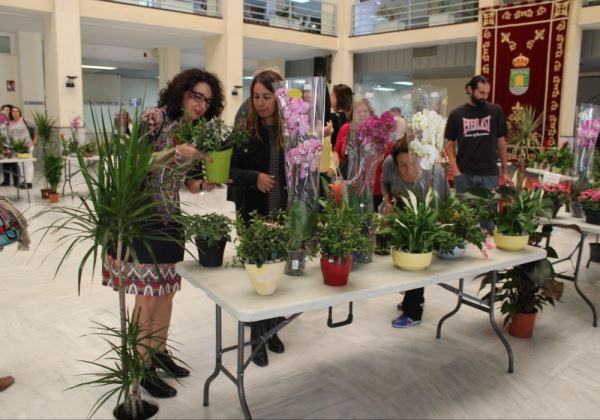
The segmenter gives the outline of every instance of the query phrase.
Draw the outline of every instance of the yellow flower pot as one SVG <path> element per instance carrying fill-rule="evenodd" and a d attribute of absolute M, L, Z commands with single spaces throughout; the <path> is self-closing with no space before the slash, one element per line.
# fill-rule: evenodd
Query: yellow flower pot
<path fill-rule="evenodd" d="M 31 153 L 18 153 L 16 154 L 17 158 L 22 159 L 27 159 L 31 158 Z"/>
<path fill-rule="evenodd" d="M 392 249 L 391 255 L 395 266 L 401 269 L 411 271 L 417 271 L 425 269 L 431 265 L 433 252 L 423 253 L 412 253 L 400 251 Z"/>
<path fill-rule="evenodd" d="M 283 277 L 286 263 L 287 262 L 283 261 L 282 262 L 266 263 L 259 268 L 254 264 L 245 264 L 245 269 L 248 274 L 257 294 L 265 296 L 270 295 L 274 293 L 281 278 Z"/>
<path fill-rule="evenodd" d="M 499 249 L 510 251 L 518 251 L 522 250 L 528 245 L 529 235 L 517 236 L 506 235 L 498 232 L 494 231 L 493 237 L 496 245 Z"/>

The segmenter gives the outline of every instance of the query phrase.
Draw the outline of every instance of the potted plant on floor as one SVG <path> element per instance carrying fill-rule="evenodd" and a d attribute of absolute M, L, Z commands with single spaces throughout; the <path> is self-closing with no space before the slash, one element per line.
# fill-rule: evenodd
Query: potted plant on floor
<path fill-rule="evenodd" d="M 510 269 L 497 272 L 496 301 L 501 303 L 501 311 L 504 316 L 504 325 L 509 324 L 509 334 L 521 338 L 527 338 L 532 336 L 536 316 L 538 312 L 542 310 L 544 305 L 549 304 L 554 305 L 554 299 L 544 294 L 544 285 L 556 276 L 552 265 L 546 258 L 540 260 L 516 266 Z M 491 273 L 487 273 L 481 280 L 480 292 L 487 284 L 491 284 Z M 491 295 L 489 291 L 482 299 L 489 301 Z"/>
<path fill-rule="evenodd" d="M 408 190 L 408 198 L 402 197 L 404 208 L 396 207 L 392 213 L 386 217 L 386 226 L 382 232 L 389 235 L 392 248 L 392 258 L 395 265 L 399 268 L 411 271 L 422 270 L 431 265 L 434 245 L 444 241 L 448 238 L 449 234 L 444 225 L 438 222 L 436 206 L 437 195 L 430 189 L 425 197 L 418 197 L 412 192 Z"/>
<path fill-rule="evenodd" d="M 59 196 L 57 192 L 58 186 L 60 182 L 63 169 L 63 161 L 62 157 L 52 154 L 46 154 L 44 157 L 44 165 L 43 169 L 45 178 L 49 186 L 48 199 L 49 197 L 50 202 L 55 203 L 59 201 Z"/>
<path fill-rule="evenodd" d="M 289 234 L 286 226 L 287 218 L 284 212 L 280 210 L 276 210 L 267 218 L 261 216 L 255 211 L 251 213 L 249 222 L 244 221 L 242 217 L 238 215 L 236 223 L 238 242 L 236 249 L 237 259 L 243 263 L 257 294 L 265 296 L 274 293 L 280 280 L 283 276 L 286 262 Z"/>
<path fill-rule="evenodd" d="M 231 229 L 233 224 L 232 220 L 225 216 L 217 213 L 211 213 L 203 215 L 194 215 L 190 217 L 186 229 L 186 239 L 195 241 L 198 251 L 198 258 L 199 264 L 205 267 L 220 267 L 223 263 L 223 257 L 226 243 L 231 241 Z"/>
<path fill-rule="evenodd" d="M 589 189 L 580 193 L 578 200 L 581 204 L 583 210 L 585 214 L 585 219 L 587 223 L 600 225 L 600 190 Z"/>
<path fill-rule="evenodd" d="M 444 226 L 444 230 L 449 234 L 439 237 L 434 247 L 438 256 L 443 259 L 457 259 L 464 255 L 468 243 L 473 244 L 485 254 L 485 233 L 480 225 L 480 221 L 475 210 L 455 197 L 451 197 L 442 202 L 438 215 L 438 221 Z"/>
<path fill-rule="evenodd" d="M 527 245 L 529 237 L 537 228 L 539 224 L 539 217 L 544 216 L 550 218 L 550 214 L 546 209 L 543 201 L 544 195 L 543 189 L 526 189 L 523 184 L 515 195 L 500 197 L 500 201 L 496 215 L 496 229 L 494 232 L 494 240 L 498 248 L 510 251 L 519 251 L 525 248 Z"/>
<path fill-rule="evenodd" d="M 44 234 L 60 234 L 60 242 L 66 244 L 67 248 L 57 270 L 65 263 L 73 250 L 83 245 L 83 257 L 79 265 L 78 276 L 78 290 L 80 290 L 84 269 L 89 263 L 94 267 L 105 260 L 109 248 L 114 248 L 118 267 L 128 260 L 138 261 L 133 241 L 145 244 L 152 240 L 174 240 L 167 234 L 149 227 L 161 224 L 160 202 L 153 200 L 153 193 L 147 186 L 147 177 L 150 171 L 173 154 L 173 149 L 165 150 L 153 159 L 154 145 L 148 142 L 144 127 L 135 122 L 130 136 L 114 138 L 104 126 L 98 127 L 94 118 L 99 161 L 97 174 L 92 172 L 85 163 L 85 159 L 79 150 L 77 155 L 86 190 L 84 194 L 76 193 L 79 206 L 54 206 L 46 208 L 34 217 L 55 220 L 43 228 Z M 153 350 L 146 344 L 154 339 L 155 331 L 147 335 L 140 335 L 138 319 L 130 316 L 125 300 L 126 272 L 122 270 L 118 274 L 120 279 L 119 300 L 120 328 L 115 328 L 98 324 L 95 335 L 99 335 L 110 345 L 110 349 L 100 357 L 105 359 L 88 362 L 103 371 L 89 374 L 93 378 L 77 386 L 107 386 L 111 388 L 100 397 L 91 409 L 91 416 L 113 396 L 117 395 L 117 406 L 113 414 L 118 418 L 140 419 L 152 417 L 159 407 L 142 399 L 140 382 L 151 374 L 141 353 L 142 349 L 152 355 Z"/>
<path fill-rule="evenodd" d="M 355 251 L 369 248 L 369 238 L 363 234 L 361 224 L 361 214 L 356 208 L 348 205 L 347 200 L 343 200 L 337 204 L 335 198 L 327 191 L 328 199 L 319 201 L 323 210 L 319 215 L 319 222 L 317 232 L 318 245 L 321 255 L 320 263 L 324 284 L 331 286 L 343 286 L 347 284 L 353 261 L 352 255 Z"/>
<path fill-rule="evenodd" d="M 240 147 L 246 143 L 250 137 L 249 132 L 240 125 L 232 126 L 227 126 L 220 118 L 214 118 L 208 121 L 204 119 L 200 119 L 195 122 L 190 122 L 181 126 L 178 136 L 181 140 L 192 144 L 199 150 L 207 153 L 209 158 L 204 164 L 207 181 L 213 183 L 225 183 L 229 182 L 230 163 L 234 147 Z"/>
<path fill-rule="evenodd" d="M 56 120 L 54 117 L 49 117 L 46 113 L 34 112 L 34 120 L 36 128 L 42 147 L 42 159 L 44 163 L 44 173 L 47 169 L 47 164 L 53 166 L 56 164 L 55 160 L 46 161 L 46 157 L 50 155 L 60 156 L 60 145 L 57 139 L 53 138 L 52 134 Z M 43 199 L 49 198 L 49 194 L 54 190 L 48 187 L 49 182 L 47 177 L 46 179 L 46 188 L 40 190 Z M 61 169 L 62 167 L 62 160 L 61 162 Z"/>

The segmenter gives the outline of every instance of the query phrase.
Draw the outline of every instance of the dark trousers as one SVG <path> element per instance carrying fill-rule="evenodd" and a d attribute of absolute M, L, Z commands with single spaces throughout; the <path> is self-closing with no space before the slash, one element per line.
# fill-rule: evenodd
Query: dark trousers
<path fill-rule="evenodd" d="M 424 288 L 420 288 L 411 290 L 405 292 L 404 297 L 402 304 L 403 314 L 415 321 L 421 320 L 423 311 L 424 295 Z"/>
<path fill-rule="evenodd" d="M 18 181 L 18 167 L 17 163 L 4 163 L 3 165 L 2 163 L 4 179 L 3 182 L 7 184 L 10 182 L 10 179 L 12 175 L 14 185 L 17 185 Z"/>
<path fill-rule="evenodd" d="M 379 194 L 381 195 L 373 195 L 373 199 L 374 211 L 376 214 L 378 211 L 379 207 L 383 200 L 383 195 Z"/>

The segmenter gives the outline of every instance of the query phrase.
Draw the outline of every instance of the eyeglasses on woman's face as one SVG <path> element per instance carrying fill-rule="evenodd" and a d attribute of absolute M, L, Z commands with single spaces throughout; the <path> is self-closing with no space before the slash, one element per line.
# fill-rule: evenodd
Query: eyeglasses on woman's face
<path fill-rule="evenodd" d="M 205 96 L 203 93 L 190 89 L 189 91 L 192 99 L 197 103 L 200 104 L 206 104 L 207 107 L 210 107 L 212 99 Z"/>

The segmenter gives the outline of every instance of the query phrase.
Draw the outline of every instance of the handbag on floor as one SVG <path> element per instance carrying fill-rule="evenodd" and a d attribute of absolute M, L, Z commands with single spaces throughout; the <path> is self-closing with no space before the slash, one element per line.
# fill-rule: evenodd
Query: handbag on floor
<path fill-rule="evenodd" d="M 16 216 L 11 212 L 7 209 L 0 205 L 0 248 L 11 244 L 18 241 L 20 236 L 21 230 Z"/>

